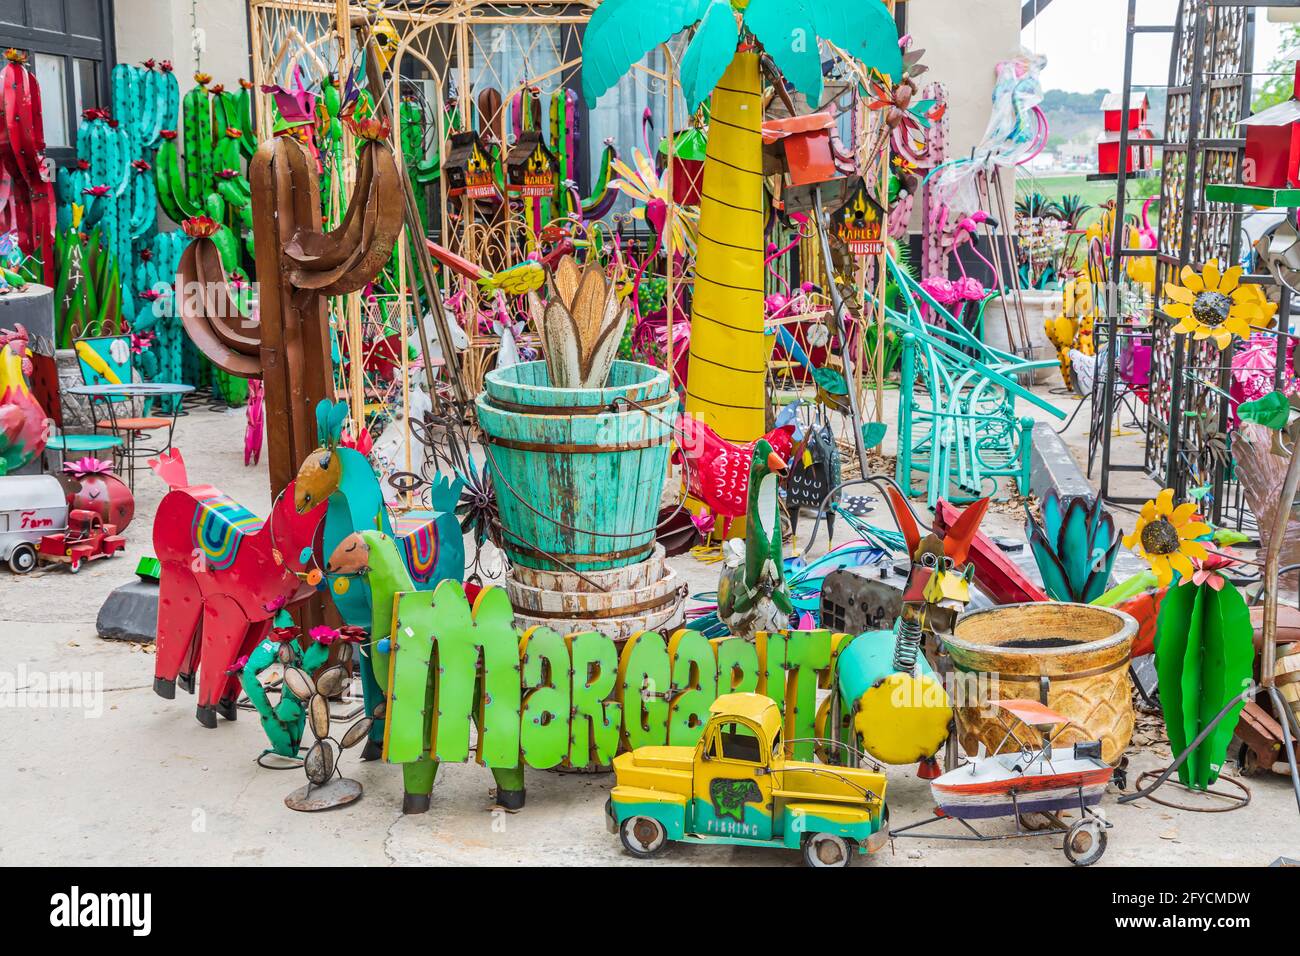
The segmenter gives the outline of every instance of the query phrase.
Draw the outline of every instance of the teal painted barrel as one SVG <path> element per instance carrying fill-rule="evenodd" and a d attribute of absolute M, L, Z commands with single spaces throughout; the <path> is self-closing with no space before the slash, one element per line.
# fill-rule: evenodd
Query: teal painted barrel
<path fill-rule="evenodd" d="M 659 505 L 667 473 L 669 445 L 679 402 L 664 371 L 641 363 L 614 361 L 607 387 L 596 389 L 563 389 L 550 386 L 545 362 L 537 361 L 494 370 L 485 377 L 485 391 L 476 398 L 477 416 L 494 482 L 505 550 L 517 565 L 546 570 L 602 570 L 633 564 L 651 556 Z M 617 403 L 620 398 L 637 404 Z"/>

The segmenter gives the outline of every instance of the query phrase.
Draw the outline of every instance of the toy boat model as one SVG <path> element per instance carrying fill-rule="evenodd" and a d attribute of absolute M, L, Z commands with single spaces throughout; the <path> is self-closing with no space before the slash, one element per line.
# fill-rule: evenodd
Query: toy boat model
<path fill-rule="evenodd" d="M 1041 748 L 1027 747 L 1011 752 L 979 757 L 931 781 L 932 794 L 941 815 L 961 819 L 976 819 L 1009 816 L 1030 812 L 1051 812 L 1097 805 L 1115 769 L 1100 759 L 1100 742 L 1079 743 L 1055 753 L 1046 738 Z M 1013 722 L 1039 728 L 1069 725 L 1069 719 L 1032 700 L 1007 700 L 996 705 L 1013 718 Z M 998 749 L 1014 734 L 1014 725 Z"/>

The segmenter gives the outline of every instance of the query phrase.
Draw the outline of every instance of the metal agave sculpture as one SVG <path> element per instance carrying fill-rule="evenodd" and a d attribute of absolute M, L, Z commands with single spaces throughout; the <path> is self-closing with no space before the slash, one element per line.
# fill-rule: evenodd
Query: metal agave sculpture
<path fill-rule="evenodd" d="M 1120 536 L 1111 517 L 1099 500 L 1091 496 L 1072 496 L 1063 500 L 1051 491 L 1042 499 L 1041 520 L 1036 522 L 1031 515 L 1025 529 L 1048 595 L 1055 600 L 1090 603 L 1106 591 L 1120 544 Z"/>

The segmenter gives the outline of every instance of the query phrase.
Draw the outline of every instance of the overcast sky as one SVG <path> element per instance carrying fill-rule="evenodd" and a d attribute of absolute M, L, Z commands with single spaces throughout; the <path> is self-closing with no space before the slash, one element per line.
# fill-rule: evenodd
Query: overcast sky
<path fill-rule="evenodd" d="M 1061 89 L 1073 92 L 1090 92 L 1098 88 L 1119 89 L 1123 82 L 1124 32 L 1127 14 L 1127 0 L 1053 0 L 1021 34 L 1025 48 L 1048 57 L 1042 79 L 1043 89 Z M 1143 35 L 1139 34 L 1135 41 L 1134 84 L 1165 85 L 1168 81 L 1170 34 Z M 1277 50 L 1281 26 L 1269 21 L 1261 9 L 1256 20 L 1256 69 L 1264 69 Z M 1172 24 L 1176 13 L 1177 0 L 1138 0 L 1138 24 Z"/>

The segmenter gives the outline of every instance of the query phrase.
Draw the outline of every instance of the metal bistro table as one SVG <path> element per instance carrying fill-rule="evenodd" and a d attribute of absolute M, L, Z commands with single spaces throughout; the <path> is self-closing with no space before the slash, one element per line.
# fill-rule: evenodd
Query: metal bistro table
<path fill-rule="evenodd" d="M 124 442 L 120 453 L 128 468 L 128 485 L 134 490 L 134 462 L 137 457 L 156 455 L 171 448 L 175 425 L 181 405 L 180 401 L 174 402 L 169 418 L 162 416 L 150 419 L 118 418 L 116 403 L 126 399 L 159 399 L 174 396 L 184 396 L 194 391 L 194 386 L 186 384 L 147 382 L 131 382 L 68 386 L 68 393 L 85 397 L 91 408 L 91 417 L 95 418 L 94 407 L 97 402 L 103 402 L 108 408 L 107 424 L 112 434 Z M 158 447 L 138 447 L 137 440 L 141 433 L 157 430 L 166 427 L 166 442 Z M 94 424 L 97 433 L 102 420 Z"/>

